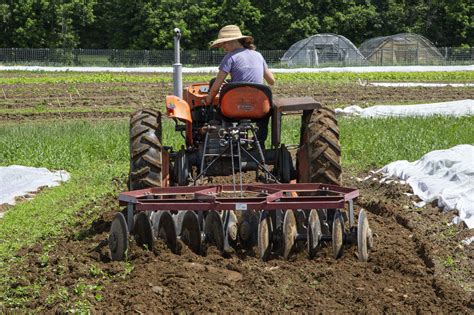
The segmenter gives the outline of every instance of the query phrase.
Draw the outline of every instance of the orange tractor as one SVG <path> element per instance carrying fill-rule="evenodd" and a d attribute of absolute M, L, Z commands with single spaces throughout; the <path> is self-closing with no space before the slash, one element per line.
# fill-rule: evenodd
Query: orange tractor
<path fill-rule="evenodd" d="M 109 239 L 112 260 L 123 260 L 129 247 L 129 234 L 133 235 L 138 245 L 153 248 L 155 239 L 162 238 L 173 252 L 179 253 L 181 241 L 197 253 L 204 254 L 207 246 L 214 245 L 223 253 L 239 250 L 254 251 L 261 260 L 274 256 L 288 257 L 292 252 L 307 247 L 308 257 L 314 257 L 323 242 L 331 242 L 334 257 L 341 257 L 345 244 L 357 244 L 359 260 L 366 261 L 372 244 L 372 232 L 368 224 L 366 211 L 361 209 L 355 223 L 354 200 L 360 195 L 357 189 L 340 186 L 341 177 L 339 132 L 334 112 L 323 107 L 311 97 L 275 99 L 269 87 L 260 84 L 244 83 L 225 83 L 212 105 L 206 105 L 204 101 L 210 88 L 208 83 L 197 83 L 184 88 L 183 96 L 166 96 L 166 116 L 176 121 L 175 130 L 183 135 L 184 145 L 179 149 L 163 146 L 161 114 L 153 110 L 140 110 L 132 114 L 130 121 L 130 161 L 129 191 L 120 194 L 119 201 L 127 209 L 117 213 L 112 223 Z M 299 143 L 293 148 L 281 143 L 282 117 L 284 113 L 302 113 Z M 266 135 L 265 126 L 271 120 L 271 136 L 269 149 L 265 144 Z M 213 184 L 215 177 L 224 177 L 225 184 Z M 245 173 L 255 174 L 255 180 L 249 180 Z M 181 83 L 180 75 L 175 75 L 175 81 L 179 80 L 178 91 Z"/>

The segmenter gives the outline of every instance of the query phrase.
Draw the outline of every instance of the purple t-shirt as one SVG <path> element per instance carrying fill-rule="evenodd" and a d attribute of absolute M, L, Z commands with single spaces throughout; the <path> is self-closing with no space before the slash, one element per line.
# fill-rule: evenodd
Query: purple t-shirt
<path fill-rule="evenodd" d="M 250 82 L 263 84 L 263 78 L 264 70 L 267 69 L 267 65 L 262 55 L 256 51 L 244 48 L 239 48 L 225 55 L 218 69 L 231 74 L 231 82 Z"/>

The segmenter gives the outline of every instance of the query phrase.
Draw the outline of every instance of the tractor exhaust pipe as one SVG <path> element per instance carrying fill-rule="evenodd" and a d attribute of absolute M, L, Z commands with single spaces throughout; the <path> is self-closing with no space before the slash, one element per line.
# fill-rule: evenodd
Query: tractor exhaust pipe
<path fill-rule="evenodd" d="M 182 78 L 182 65 L 180 62 L 180 44 L 181 32 L 179 28 L 174 28 L 174 58 L 175 62 L 173 65 L 173 79 L 174 95 L 180 98 L 182 98 L 183 89 Z"/>

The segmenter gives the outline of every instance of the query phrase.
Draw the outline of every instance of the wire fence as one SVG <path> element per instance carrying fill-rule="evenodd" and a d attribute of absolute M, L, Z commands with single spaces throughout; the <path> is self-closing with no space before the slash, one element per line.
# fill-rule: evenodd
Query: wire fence
<path fill-rule="evenodd" d="M 133 67 L 152 66 L 171 66 L 174 61 L 174 50 L 127 50 L 105 49 L 56 49 L 40 48 L 36 49 L 22 48 L 0 48 L 0 65 L 75 66 Z M 459 65 L 474 64 L 474 48 L 453 47 L 434 48 L 428 49 L 379 49 L 375 51 L 360 51 L 366 58 L 353 64 L 347 57 L 348 55 L 343 49 L 334 51 L 323 57 L 316 52 L 307 54 L 308 57 L 301 60 L 281 60 L 286 50 L 260 50 L 270 67 L 314 67 L 366 65 L 382 66 L 389 65 Z M 181 63 L 187 67 L 210 66 L 217 66 L 225 55 L 223 51 L 209 50 L 182 50 L 181 55 Z M 317 57 L 317 62 L 313 59 Z"/>

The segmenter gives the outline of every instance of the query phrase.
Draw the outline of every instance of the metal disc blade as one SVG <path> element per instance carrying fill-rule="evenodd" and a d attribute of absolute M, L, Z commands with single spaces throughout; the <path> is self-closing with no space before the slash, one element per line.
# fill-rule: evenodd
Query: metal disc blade
<path fill-rule="evenodd" d="M 296 219 L 293 211 L 288 209 L 285 213 L 285 215 L 283 223 L 283 249 L 282 253 L 284 258 L 287 259 L 295 243 L 297 232 Z"/>
<path fill-rule="evenodd" d="M 234 211 L 230 210 L 229 211 L 225 211 L 223 217 L 222 216 L 224 226 L 225 234 L 226 237 L 224 243 L 224 251 L 229 252 L 231 251 L 231 249 L 236 247 L 238 239 L 238 220 L 236 215 Z"/>
<path fill-rule="evenodd" d="M 295 215 L 297 234 L 303 236 L 303 238 L 299 238 L 295 243 L 293 250 L 299 252 L 305 249 L 305 240 L 307 233 L 307 224 L 308 220 L 306 211 L 305 210 L 299 209 L 293 211 L 294 215 Z M 308 214 L 309 216 L 309 211 Z"/>
<path fill-rule="evenodd" d="M 311 259 L 315 257 L 317 252 L 319 248 L 321 235 L 321 226 L 319 217 L 318 212 L 314 209 L 312 209 L 309 215 L 308 223 L 307 236 L 308 255 Z"/>
<path fill-rule="evenodd" d="M 194 212 L 189 210 L 185 212 L 182 223 L 181 227 L 181 231 L 180 238 L 194 253 L 199 254 L 201 253 L 201 242 L 202 244 L 201 236 L 201 232 L 199 222 L 197 216 Z"/>
<path fill-rule="evenodd" d="M 370 230 L 366 212 L 364 209 L 361 209 L 359 213 L 358 220 L 357 236 L 358 246 L 358 257 L 360 261 L 365 262 L 367 261 L 369 256 L 368 251 L 372 244 L 372 234 Z"/>
<path fill-rule="evenodd" d="M 331 235 L 332 231 L 332 218 L 329 218 L 329 214 L 336 210 L 326 209 L 317 209 L 317 210 L 321 225 L 321 230 L 323 235 Z"/>
<path fill-rule="evenodd" d="M 108 241 L 109 247 L 111 254 L 111 259 L 115 261 L 119 261 L 124 260 L 126 252 L 128 251 L 128 230 L 126 221 L 124 215 L 120 212 L 115 215 L 115 216 L 112 222 Z"/>
<path fill-rule="evenodd" d="M 178 213 L 172 216 L 175 224 L 176 229 L 176 233 L 177 235 L 181 235 L 182 223 L 184 219 L 184 217 L 187 211 L 178 211 Z"/>
<path fill-rule="evenodd" d="M 334 217 L 332 229 L 332 243 L 333 255 L 335 259 L 339 258 L 342 256 L 343 252 L 343 244 L 344 230 L 343 221 L 341 213 L 338 210 L 334 216 Z"/>
<path fill-rule="evenodd" d="M 258 252 L 259 258 L 263 261 L 267 260 L 271 250 L 271 237 L 272 229 L 271 220 L 266 212 L 261 212 L 260 219 L 258 227 Z"/>
<path fill-rule="evenodd" d="M 238 230 L 239 233 L 238 236 L 240 244 L 244 249 L 249 249 L 257 245 L 257 239 L 259 220 L 259 214 L 254 211 L 250 210 L 248 211 L 244 211 L 240 217 L 239 221 Z"/>
<path fill-rule="evenodd" d="M 163 239 L 166 243 L 168 247 L 173 253 L 178 254 L 178 250 L 177 235 L 173 219 L 171 213 L 167 211 L 160 211 L 159 214 L 154 216 L 153 224 L 153 228 L 155 233 L 155 237 L 158 238 Z"/>
<path fill-rule="evenodd" d="M 153 233 L 151 223 L 148 216 L 145 212 L 140 212 L 135 216 L 134 235 L 135 240 L 138 246 L 143 247 L 149 250 L 153 250 L 154 242 Z"/>
<path fill-rule="evenodd" d="M 227 226 L 227 232 L 228 238 L 230 242 L 234 243 L 237 241 L 238 235 L 237 225 L 238 221 L 237 217 L 234 211 L 228 211 L 227 214 L 227 221 L 228 219 Z"/>
<path fill-rule="evenodd" d="M 294 213 L 296 222 L 296 226 L 298 234 L 306 234 L 307 228 L 306 224 L 307 222 L 307 215 L 304 210 L 300 209 L 298 209 L 294 211 Z"/>
<path fill-rule="evenodd" d="M 223 252 L 224 248 L 224 237 L 225 239 L 223 225 L 220 214 L 215 211 L 210 211 L 207 215 L 205 221 L 204 228 L 205 238 L 207 242 L 217 247 L 220 252 Z"/>
<path fill-rule="evenodd" d="M 153 235 L 156 240 L 158 237 L 158 236 L 159 223 L 161 215 L 166 211 L 156 211 L 155 213 L 154 211 L 150 217 L 150 221 L 151 221 Z"/>

